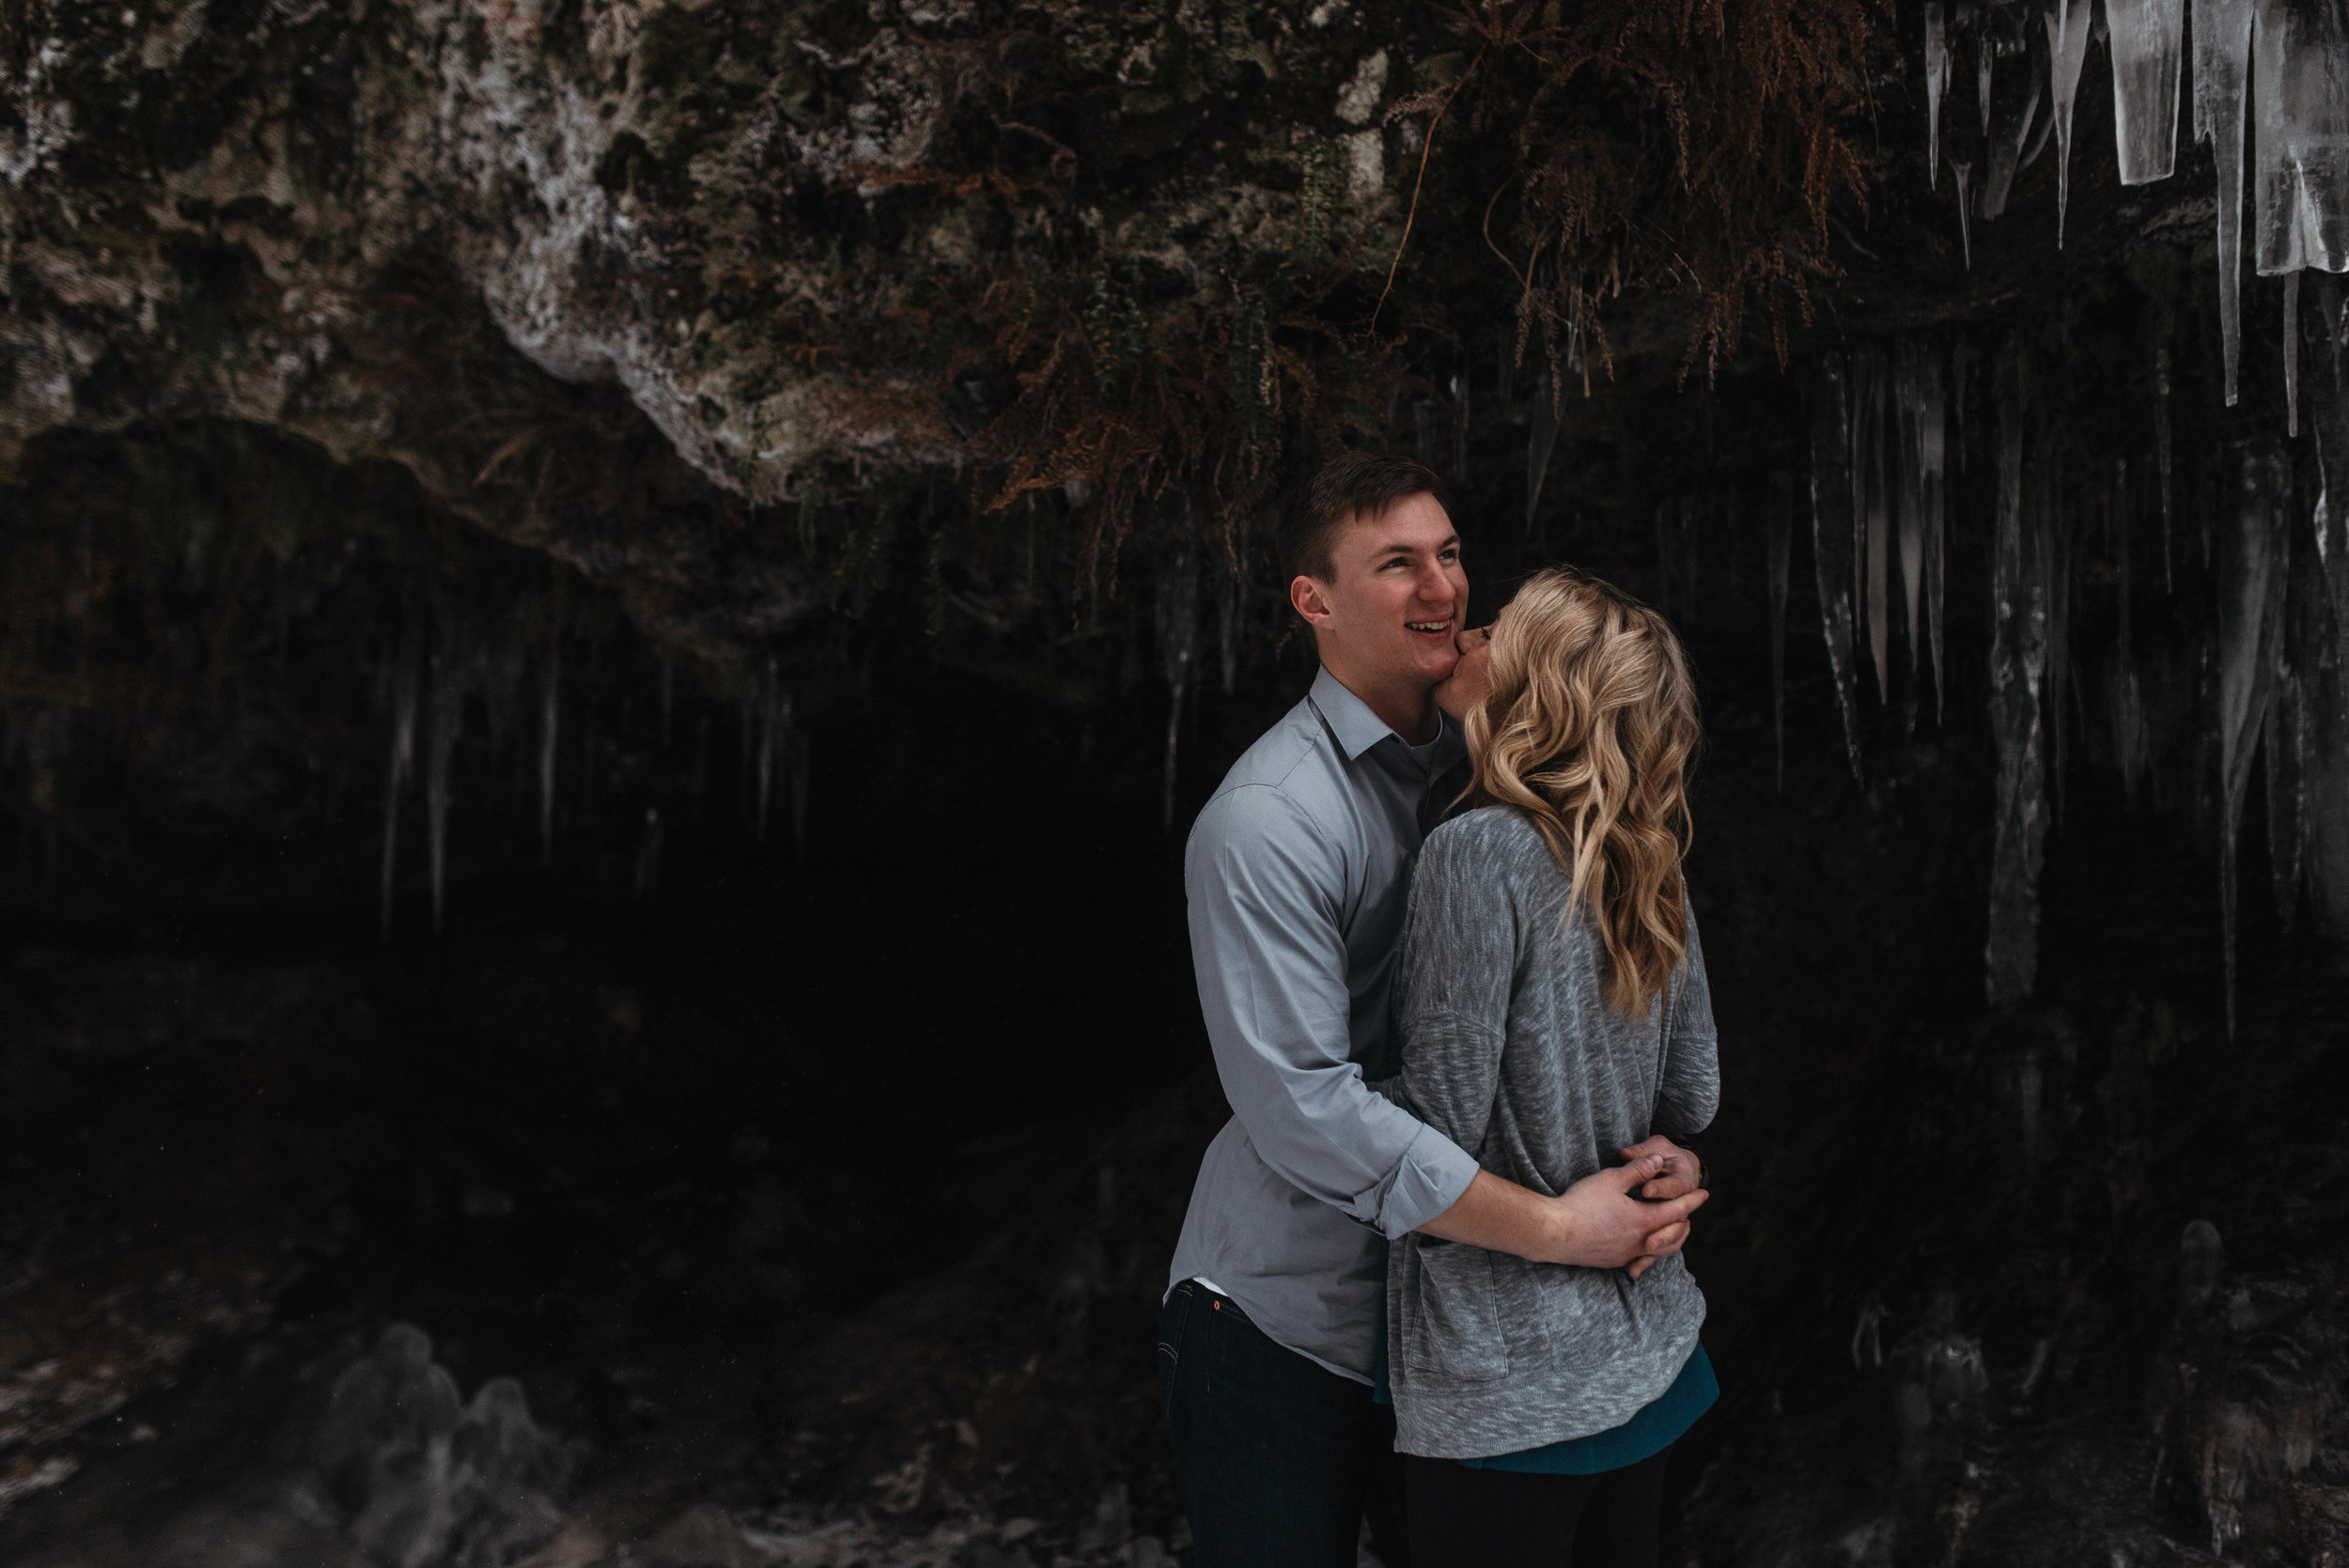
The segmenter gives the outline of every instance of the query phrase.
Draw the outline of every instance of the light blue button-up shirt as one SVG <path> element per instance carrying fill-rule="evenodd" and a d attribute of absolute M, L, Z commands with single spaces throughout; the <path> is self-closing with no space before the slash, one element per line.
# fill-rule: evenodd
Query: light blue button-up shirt
<path fill-rule="evenodd" d="M 1423 762 L 1358 697 L 1322 670 L 1307 696 L 1241 756 L 1194 823 L 1185 858 L 1190 928 L 1199 995 L 1221 1084 L 1235 1114 L 1208 1147 L 1191 1198 L 1169 1281 L 1203 1278 L 1226 1294 L 1276 1343 L 1364 1384 L 1371 1380 L 1383 1296 L 1385 1243 L 1446 1211 L 1465 1193 L 1479 1166 L 1460 1146 L 1367 1088 L 1363 1072 L 1387 1041 L 1389 1001 L 1416 852 L 1442 800 L 1429 799 L 1435 781 L 1464 754 L 1461 734 L 1447 719 Z"/>

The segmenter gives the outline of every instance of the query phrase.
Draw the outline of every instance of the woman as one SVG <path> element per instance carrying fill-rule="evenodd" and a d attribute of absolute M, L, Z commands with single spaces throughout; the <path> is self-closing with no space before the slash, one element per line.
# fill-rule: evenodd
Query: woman
<path fill-rule="evenodd" d="M 1697 934 L 1685 899 L 1681 863 L 1689 835 L 1685 777 L 1700 738 L 1693 692 L 1681 646 L 1662 617 L 1606 584 L 1567 569 L 1536 575 L 1467 652 L 1438 701 L 1464 725 L 1474 772 L 1469 809 L 1430 834 L 1416 870 L 1395 994 L 1403 1059 L 1393 1094 L 1494 1172 L 1539 1192 L 1559 1194 L 1657 1132 L 1681 1137 L 1708 1124 L 1719 1099 L 1715 1035 Z M 1704 1299 L 1677 1254 L 1616 1271 L 1548 1265 L 1414 1234 L 1390 1253 L 1389 1356 L 1415 1568 L 1654 1568 L 1665 1451 L 1717 1394 L 1698 1337 Z"/>

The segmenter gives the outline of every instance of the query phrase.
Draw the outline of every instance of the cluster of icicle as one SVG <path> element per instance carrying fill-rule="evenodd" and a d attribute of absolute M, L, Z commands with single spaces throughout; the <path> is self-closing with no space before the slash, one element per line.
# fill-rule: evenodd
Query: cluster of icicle
<path fill-rule="evenodd" d="M 2310 387 L 2321 481 L 2310 497 L 2276 438 L 2238 442 L 2218 454 L 2202 510 L 2202 553 L 2217 584 L 2215 662 L 2197 672 L 2139 653 L 2131 629 L 2131 520 L 2159 516 L 2163 592 L 2173 592 L 2171 457 L 2164 382 L 2156 369 L 2153 473 L 2065 448 L 2063 433 L 2029 414 L 2033 398 L 2024 356 L 2010 348 L 1986 372 L 1985 401 L 1997 411 L 1988 706 L 1998 763 L 1985 962 L 1988 999 L 2001 1004 L 2030 994 L 2037 966 L 2038 883 L 2052 800 L 2061 806 L 2070 713 L 2094 713 L 2100 739 L 2132 795 L 2154 764 L 2149 678 L 2202 724 L 2215 773 L 2228 1025 L 2234 1027 L 2238 841 L 2256 760 L 2264 755 L 2270 858 L 2279 915 L 2288 925 L 2305 890 L 2349 930 L 2349 530 L 2330 491 L 2349 485 L 2349 293 L 2326 278 L 2318 299 L 2323 349 Z M 1810 391 L 1812 516 L 1822 630 L 1855 778 L 1861 774 L 1859 706 L 1866 682 L 1913 727 L 1928 671 L 1937 708 L 1941 698 L 1944 503 L 1973 362 L 1967 349 L 1907 340 L 1824 355 Z M 2118 578 L 2117 646 L 2080 657 L 2072 645 L 2077 496 L 2092 494 Z M 1783 768 L 1783 633 L 1793 509 L 1774 486 L 1767 520 L 1775 695 Z"/>
<path fill-rule="evenodd" d="M 403 804 L 421 765 L 432 929 L 443 927 L 448 840 L 456 752 L 476 706 L 485 718 L 493 772 L 519 764 L 535 797 L 539 863 L 551 863 L 555 840 L 559 758 L 562 753 L 567 629 L 560 594 L 528 604 L 492 628 L 483 629 L 452 611 L 434 614 L 426 631 L 402 636 L 381 667 L 380 694 L 390 710 L 391 729 L 383 801 L 380 897 L 381 932 L 389 939 L 395 914 Z M 756 840 L 765 842 L 777 798 L 786 799 L 795 845 L 805 846 L 809 738 L 793 719 L 793 698 L 770 657 L 749 673 L 740 700 L 741 793 Z M 643 899 L 656 889 L 665 830 L 658 807 L 646 807 L 634 868 L 634 893 Z M 674 706 L 674 666 L 664 659 L 661 666 L 660 727 L 662 745 L 669 743 Z M 583 814 L 592 808 L 597 773 L 592 736 L 577 768 Z M 706 724 L 697 753 L 696 779 L 706 778 Z M 524 737 L 521 708 L 525 696 L 536 701 Z"/>
<path fill-rule="evenodd" d="M 2247 129 L 2251 158 L 2255 264 L 2260 274 L 2286 276 L 2284 341 L 2297 339 L 2298 273 L 2310 268 L 2336 273 L 2349 268 L 2349 12 L 2338 4 L 2273 0 L 2192 0 L 2191 121 L 2196 140 L 2213 144 L 2218 176 L 2217 227 L 2227 405 L 2235 404 L 2240 339 L 2240 259 Z M 2061 243 L 2075 101 L 2092 40 L 2106 43 L 2110 60 L 2120 181 L 2137 186 L 2166 179 L 2174 167 L 2188 18 L 2185 0 L 2030 0 L 2025 5 L 1927 0 L 1923 8 L 1931 179 L 1937 183 L 1943 161 L 1941 112 L 1961 39 L 1973 56 L 1983 146 L 1968 158 L 1949 152 L 1963 240 L 1970 261 L 1969 217 L 1995 218 L 2003 211 L 2015 174 L 2041 155 L 2052 134 L 2058 156 L 2058 244 Z"/>

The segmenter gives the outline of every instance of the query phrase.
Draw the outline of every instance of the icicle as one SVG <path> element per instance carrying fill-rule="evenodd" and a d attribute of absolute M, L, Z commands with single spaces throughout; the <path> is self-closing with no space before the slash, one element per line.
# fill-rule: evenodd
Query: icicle
<path fill-rule="evenodd" d="M 1162 815 L 1163 829 L 1171 833 L 1176 795 L 1179 730 L 1196 660 L 1198 577 L 1197 550 L 1186 541 L 1159 572 L 1156 617 L 1161 666 L 1169 687 L 1170 702 L 1165 730 Z"/>
<path fill-rule="evenodd" d="M 2253 153 L 2257 269 L 2263 275 L 2290 273 L 2310 267 L 2332 272 L 2349 272 L 2349 15 L 2336 0 L 2306 4 L 2282 0 L 2256 0 L 2259 8 L 2253 46 L 2251 102 L 2257 118 Z"/>
<path fill-rule="evenodd" d="M 1816 583 L 1822 613 L 1822 628 L 1854 779 L 1861 782 L 1860 755 L 1851 591 L 1854 535 L 1846 371 L 1840 354 L 1824 354 L 1813 384 L 1811 411 L 1811 474 Z"/>
<path fill-rule="evenodd" d="M 1855 513 L 1859 572 L 1858 593 L 1868 645 L 1877 678 L 1879 701 L 1890 701 L 1890 583 L 1892 520 L 1891 479 L 1887 452 L 1892 439 L 1890 418 L 1890 373 L 1882 349 L 1861 347 L 1852 355 Z"/>
<path fill-rule="evenodd" d="M 2170 354 L 2166 338 L 2157 334 L 2155 352 L 2155 433 L 2162 529 L 2165 597 L 2173 591 L 2171 547 L 2172 509 L 2172 443 L 2169 404 L 2170 370 Z"/>
<path fill-rule="evenodd" d="M 2061 460 L 2049 456 L 2037 468 L 2038 548 L 2045 584 L 2046 645 L 2045 678 L 2052 766 L 2049 774 L 2057 817 L 2061 816 L 2065 800 L 2070 696 L 2072 676 L 2069 644 L 2073 526 L 2064 492 Z"/>
<path fill-rule="evenodd" d="M 1451 378 L 1451 387 L 1455 416 L 1453 464 L 1453 477 L 1465 481 L 1469 476 L 1469 441 L 1471 426 L 1470 376 L 1464 365 L 1462 369 Z"/>
<path fill-rule="evenodd" d="M 1961 233 L 1962 249 L 1967 271 L 1970 271 L 1969 188 L 1972 164 L 1968 161 L 1951 159 L 1953 175 L 1953 189 L 1956 196 Z"/>
<path fill-rule="evenodd" d="M 1946 458 L 1946 390 L 1939 355 L 1930 344 L 1910 339 L 1897 346 L 1895 401 L 1900 431 L 1900 561 L 1911 681 L 1931 655 L 1937 702 L 1940 678 L 1937 613 L 1937 574 L 1938 542 L 1943 524 Z M 1935 627 L 1928 630 L 1924 611 L 1925 600 L 1932 599 Z"/>
<path fill-rule="evenodd" d="M 1236 693 L 1244 585 L 1238 572 L 1228 564 L 1216 573 L 1215 602 L 1221 693 L 1228 698 Z"/>
<path fill-rule="evenodd" d="M 400 791 L 412 771 L 418 696 L 418 675 L 415 649 L 412 643 L 401 649 L 392 673 L 393 732 L 386 783 L 381 882 L 381 937 L 389 939 L 393 916 Z"/>
<path fill-rule="evenodd" d="M 538 761 L 540 862 L 542 867 L 551 862 L 552 832 L 554 806 L 559 729 L 562 649 L 559 620 L 551 632 L 546 664 L 542 672 Z"/>
<path fill-rule="evenodd" d="M 1944 571 L 1948 487 L 1946 393 L 1937 358 L 1931 363 L 1925 382 L 1927 400 L 1921 422 L 1924 519 L 1923 586 L 1927 638 L 1934 678 L 1936 724 L 1940 723 L 1945 701 L 1943 639 Z"/>
<path fill-rule="evenodd" d="M 794 725 L 787 754 L 786 780 L 793 833 L 795 857 L 805 859 L 812 759 L 812 734 L 808 729 Z"/>
<path fill-rule="evenodd" d="M 778 765 L 788 767 L 788 752 L 792 747 L 793 695 L 782 686 L 775 659 L 770 654 L 765 661 L 756 694 L 755 787 L 754 827 L 755 842 L 765 843 Z"/>
<path fill-rule="evenodd" d="M 1935 184 L 1940 161 L 1939 147 L 1939 126 L 1942 101 L 1946 93 L 1951 66 L 1943 0 L 1925 0 L 1923 10 L 1929 130 L 1929 149 L 1928 165 L 1929 190 Z"/>
<path fill-rule="evenodd" d="M 1996 51 L 1990 33 L 1990 14 L 1986 8 L 1977 8 L 1976 13 L 1977 71 L 1978 104 L 1981 132 L 1985 141 L 1989 138 L 1992 120 L 1993 72 Z"/>
<path fill-rule="evenodd" d="M 2124 457 L 2116 459 L 2111 516 L 2115 537 L 2114 544 L 2119 578 L 2118 615 L 2120 643 L 2124 656 L 2134 653 L 2131 628 L 2133 583 L 2130 527 L 2132 513 L 2128 505 L 2128 461 Z"/>
<path fill-rule="evenodd" d="M 453 802 L 452 767 L 454 751 L 461 733 L 474 664 L 459 632 L 444 625 L 431 660 L 431 686 L 428 706 L 425 790 L 428 814 L 428 846 L 433 930 L 437 934 L 443 928 L 447 820 Z"/>
<path fill-rule="evenodd" d="M 2025 105 L 2009 127 L 1992 138 L 1978 214 L 1989 220 L 2003 214 L 2015 176 L 2025 161 L 2023 148 L 2030 138 L 2047 81 L 2047 65 L 2035 52 L 2029 61 L 2032 75 Z"/>
<path fill-rule="evenodd" d="M 2139 783 L 2150 762 L 2150 741 L 2144 715 L 2141 686 L 2132 661 L 2124 656 L 2117 657 L 2107 681 L 2108 726 L 2111 733 L 2115 762 L 2123 781 L 2125 799 L 2133 801 Z"/>
<path fill-rule="evenodd" d="M 2298 376 L 2300 339 L 2298 318 L 2301 274 L 2295 271 L 2284 277 L 2282 336 L 2288 437 L 2296 439 L 2298 424 Z"/>
<path fill-rule="evenodd" d="M 2047 485 L 2044 465 L 2034 465 L 2027 494 L 2020 385 L 2003 386 L 1999 402 L 1999 468 L 1993 569 L 1990 718 L 1998 754 L 1997 800 L 1985 958 L 1987 998 L 1996 1006 L 2029 996 L 2035 983 L 2038 905 L 2036 883 L 2042 862 L 2046 818 L 2041 745 L 2041 686 L 2046 652 L 2046 588 L 2044 536 Z M 2000 379 L 2020 383 L 2019 365 Z"/>
<path fill-rule="evenodd" d="M 2235 406 L 2240 343 L 2240 232 L 2243 203 L 2246 98 L 2249 70 L 2254 0 L 2193 0 L 2194 121 L 2197 139 L 2214 142 L 2218 174 L 2217 233 L 2225 405 Z"/>
<path fill-rule="evenodd" d="M 2068 171 L 2074 108 L 2091 31 L 2091 0 L 2058 0 L 2045 19 L 2050 45 L 2051 104 L 2058 151 L 2059 222 L 2057 235 L 2059 250 L 2062 245 L 2064 220 L 2068 204 Z"/>
<path fill-rule="evenodd" d="M 2311 520 L 2333 636 L 2306 635 L 2299 663 L 2306 673 L 2305 855 L 2311 887 L 2337 930 L 2349 930 L 2349 544 L 2332 498 L 2335 491 L 2349 492 L 2349 387 L 2342 375 L 2349 367 L 2349 318 L 2338 279 L 2320 275 L 2315 301 L 2319 351 L 2311 369 L 2310 412 L 2322 482 Z"/>
<path fill-rule="evenodd" d="M 638 851 L 635 875 L 635 897 L 641 903 L 657 889 L 659 862 L 663 838 L 662 823 L 657 808 L 647 807 L 645 813 Z"/>
<path fill-rule="evenodd" d="M 2288 537 L 2280 519 L 2289 467 L 2273 444 L 2241 454 L 2239 493 L 2222 557 L 2219 589 L 2218 714 L 2221 796 L 2220 869 L 2226 1019 L 2231 1039 L 2234 1031 L 2237 839 L 2253 758 L 2270 698 L 2288 561 Z"/>
<path fill-rule="evenodd" d="M 2271 878 L 2279 924 L 2288 935 L 2294 924 L 2301 872 L 2303 837 L 2303 782 L 2306 759 L 2303 699 L 2290 659 L 2279 657 L 2263 737 L 2264 754 Z"/>
<path fill-rule="evenodd" d="M 2115 123 L 2121 182 L 2125 185 L 2144 184 L 2168 178 L 2173 171 L 2186 0 L 2106 0 L 2113 81 Z"/>
<path fill-rule="evenodd" d="M 660 742 L 664 752 L 671 741 L 674 701 L 674 661 L 665 648 L 659 657 Z"/>
<path fill-rule="evenodd" d="M 1771 475 L 1766 517 L 1768 589 L 1771 610 L 1771 671 L 1777 783 L 1781 794 L 1783 789 L 1784 753 L 1784 695 L 1785 611 L 1788 595 L 1793 502 L 1793 475 L 1779 472 Z"/>
<path fill-rule="evenodd" d="M 1560 428 L 1563 391 L 1547 371 L 1535 382 L 1531 411 L 1527 471 L 1526 533 L 1532 531 L 1542 488 Z"/>

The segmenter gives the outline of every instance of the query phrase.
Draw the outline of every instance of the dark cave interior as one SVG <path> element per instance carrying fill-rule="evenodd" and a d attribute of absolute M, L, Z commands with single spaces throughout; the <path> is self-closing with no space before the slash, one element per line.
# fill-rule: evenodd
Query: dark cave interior
<path fill-rule="evenodd" d="M 1271 564 L 1268 507 L 1337 445 L 1413 451 L 1447 474 L 1481 621 L 1531 569 L 1570 559 L 1664 608 L 1695 658 L 1707 727 L 1689 870 L 1722 1035 L 1723 1113 L 1702 1144 L 1716 1184 L 1692 1250 L 1725 1398 L 1675 1455 L 1669 1561 L 1714 1564 L 2341 1564 L 2349 1522 L 2343 1327 L 2349 787 L 2342 553 L 2319 502 L 2349 427 L 2341 298 L 2322 267 L 2245 284 L 2239 402 L 2225 397 L 2212 152 L 2182 132 L 2170 182 L 2117 183 L 2106 70 L 2084 71 L 2060 158 L 2021 139 L 2061 52 L 2042 6 L 1950 7 L 1999 62 L 1976 174 L 2018 137 L 2006 217 L 1924 176 L 1926 7 L 1717 7 L 1850 57 L 1828 87 L 1753 86 L 1683 31 L 1631 29 L 1587 112 L 1518 70 L 1486 23 L 1353 17 L 1252 75 L 1233 19 L 1153 85 L 972 24 L 905 21 L 969 80 L 948 160 L 811 174 L 849 87 L 815 87 L 758 211 L 830 255 L 831 290 L 778 306 L 757 265 L 703 292 L 614 249 L 589 291 L 723 362 L 755 313 L 774 363 L 826 374 L 860 332 L 897 376 L 834 396 L 899 431 L 714 478 L 733 427 L 614 370 L 558 376 L 493 289 L 410 251 L 380 276 L 350 405 L 246 406 L 283 288 L 274 235 L 358 202 L 332 137 L 283 155 L 329 197 L 200 213 L 164 326 L 116 329 L 0 480 L 0 1560 L 31 1564 L 1140 1564 L 1186 1555 L 1149 1354 L 1159 1292 L 1200 1152 L 1225 1115 L 1191 989 L 1180 889 L 1183 831 L 1226 767 L 1312 676 Z M 629 80 L 707 80 L 599 153 L 594 179 L 650 228 L 711 203 L 703 151 L 775 81 L 878 45 L 847 8 L 653 7 Z M 1124 192 L 1229 176 L 1308 84 L 1341 105 L 1271 185 L 1304 215 L 1193 299 L 1167 243 L 1111 242 Z M 2028 712 L 2046 797 L 2019 995 L 1984 992 L 2019 926 L 1996 915 L 2017 741 L 2001 709 L 2019 527 L 2047 629 Z M 1854 148 L 1850 188 L 1796 190 L 1780 142 L 1747 149 L 1768 210 L 1724 217 L 1746 186 L 1656 172 L 1673 49 L 1720 98 L 1698 135 L 1763 122 Z M 1940 661 L 1867 532 L 1868 494 L 1902 520 L 1916 367 L 1947 398 L 1946 536 L 1934 537 Z M 229 101 L 289 71 L 330 98 L 405 25 L 364 7 L 199 60 Z M 1579 254 L 1532 194 L 1511 219 L 1494 184 L 1607 163 L 1654 218 Z M 35 249 L 32 195 L 9 196 L 8 328 L 99 315 Z M 1350 231 L 1334 214 L 1377 132 L 1384 205 Z M 601 7 L 543 7 L 549 58 L 588 50 Z M 1370 45 L 1397 61 L 1385 119 L 1345 107 Z M 1027 245 L 1047 259 L 979 290 L 964 259 Z M 1947 87 L 1939 136 L 1970 141 L 1971 85 Z M 75 178 L 118 194 L 162 176 L 90 162 Z M 16 409 L 47 362 L 6 336 Z M 1422 130 L 1460 102 L 1416 203 Z M 2221 920 L 2231 832 L 2233 975 Z"/>

